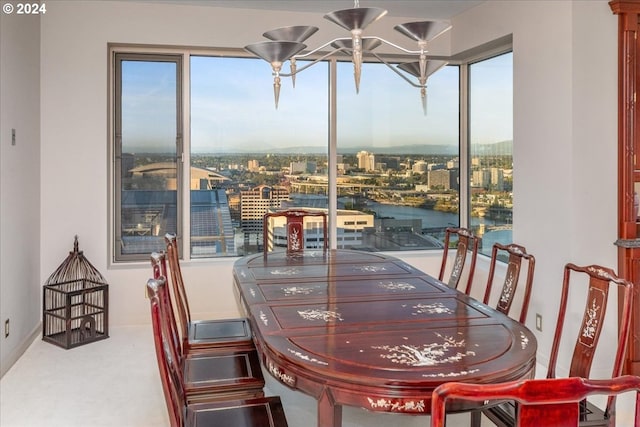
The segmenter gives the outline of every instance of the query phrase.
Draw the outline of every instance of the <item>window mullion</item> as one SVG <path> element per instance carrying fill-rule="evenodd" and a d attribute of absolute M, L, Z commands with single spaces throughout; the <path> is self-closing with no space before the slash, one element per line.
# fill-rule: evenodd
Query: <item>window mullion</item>
<path fill-rule="evenodd" d="M 179 232 L 181 232 L 183 237 L 181 247 L 183 260 L 190 260 L 191 256 L 191 156 L 191 135 L 190 104 L 191 100 L 190 93 L 190 52 L 185 52 L 182 58 L 182 75 L 180 80 L 181 98 L 179 119 L 179 123 L 181 138 L 181 145 L 177 147 L 179 155 L 181 170 L 181 181 L 180 185 L 182 197 L 180 204 L 181 208 L 180 212 L 182 221 L 182 226 Z"/>
<path fill-rule="evenodd" d="M 329 135 L 328 158 L 328 187 L 327 191 L 328 201 L 329 227 L 329 237 L 330 249 L 337 249 L 337 64 L 335 59 L 330 60 L 329 81 Z"/>
<path fill-rule="evenodd" d="M 470 156 L 469 133 L 469 75 L 468 64 L 460 64 L 460 88 L 459 92 L 460 102 L 459 144 L 460 160 L 459 182 L 460 186 L 459 201 L 459 219 L 461 227 L 470 227 L 470 214 L 469 210 L 470 202 Z"/>

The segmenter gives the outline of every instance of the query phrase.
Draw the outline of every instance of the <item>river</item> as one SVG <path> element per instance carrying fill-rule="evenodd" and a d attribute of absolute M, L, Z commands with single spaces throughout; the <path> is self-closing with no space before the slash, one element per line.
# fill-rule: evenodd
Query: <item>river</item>
<path fill-rule="evenodd" d="M 422 219 L 422 229 L 427 229 L 438 228 L 442 229 L 452 226 L 458 226 L 459 222 L 458 214 L 403 205 L 385 204 L 369 200 L 368 199 L 366 208 L 376 213 L 378 217 L 386 217 L 398 219 Z M 484 241 L 482 246 L 490 248 L 494 242 L 510 243 L 512 238 L 512 234 L 511 230 L 503 229 L 492 231 L 486 230 L 495 225 L 495 221 L 482 217 L 471 217 L 471 225 L 474 230 L 480 230 Z M 322 208 L 327 208 L 327 196 L 298 194 L 292 194 L 291 198 L 295 201 L 295 205 Z M 348 197 L 343 197 L 338 199 L 338 207 L 340 208 L 353 200 Z"/>

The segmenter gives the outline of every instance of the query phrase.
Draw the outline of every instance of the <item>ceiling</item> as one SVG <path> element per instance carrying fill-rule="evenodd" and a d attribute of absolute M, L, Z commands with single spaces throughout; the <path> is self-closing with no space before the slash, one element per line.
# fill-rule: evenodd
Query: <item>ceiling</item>
<path fill-rule="evenodd" d="M 359 2 L 359 7 L 378 7 L 388 10 L 388 16 L 405 17 L 413 17 L 419 19 L 447 20 L 482 3 L 483 0 L 363 0 Z M 355 2 L 348 0 L 224 0 L 144 0 L 145 1 L 163 3 L 185 4 L 203 6 L 248 9 L 283 10 L 287 11 L 302 12 L 327 13 L 336 10 L 353 8 Z"/>

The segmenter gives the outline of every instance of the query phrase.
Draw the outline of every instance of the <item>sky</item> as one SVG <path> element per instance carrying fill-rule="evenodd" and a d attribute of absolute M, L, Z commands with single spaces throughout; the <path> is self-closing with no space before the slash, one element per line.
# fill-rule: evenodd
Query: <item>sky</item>
<path fill-rule="evenodd" d="M 190 61 L 190 87 L 186 89 L 190 97 L 191 142 L 192 152 L 221 152 L 250 151 L 258 147 L 262 150 L 307 146 L 326 149 L 328 136 L 328 64 L 318 63 L 297 74 L 295 90 L 289 77 L 283 77 L 278 110 L 274 106 L 272 67 L 265 61 L 251 58 L 194 57 Z M 364 64 L 359 93 L 355 90 L 352 63 L 338 63 L 338 149 L 359 146 L 376 147 L 415 144 L 437 144 L 458 145 L 458 97 L 459 73 L 457 67 L 444 67 L 429 77 L 427 85 L 428 111 L 426 117 L 422 109 L 419 89 L 408 84 L 383 64 Z M 164 151 L 175 145 L 176 67 L 173 63 L 127 61 L 123 65 L 123 146 L 135 148 L 129 151 Z M 510 140 L 512 136 L 512 54 L 508 54 L 471 66 L 472 142 L 487 143 Z M 281 72 L 289 72 L 287 62 Z"/>

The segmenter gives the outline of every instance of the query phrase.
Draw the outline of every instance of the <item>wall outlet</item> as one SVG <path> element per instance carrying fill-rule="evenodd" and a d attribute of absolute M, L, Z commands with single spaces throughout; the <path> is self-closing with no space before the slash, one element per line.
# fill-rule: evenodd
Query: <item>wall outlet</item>
<path fill-rule="evenodd" d="M 5 322 L 4 335 L 6 339 L 9 335 L 10 331 L 10 320 L 8 319 L 6 319 Z"/>
<path fill-rule="evenodd" d="M 541 314 L 537 313 L 536 314 L 536 322 L 535 326 L 538 331 L 542 331 L 542 318 Z"/>

